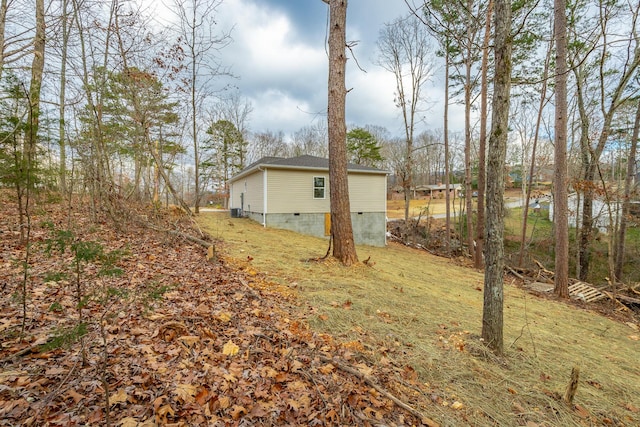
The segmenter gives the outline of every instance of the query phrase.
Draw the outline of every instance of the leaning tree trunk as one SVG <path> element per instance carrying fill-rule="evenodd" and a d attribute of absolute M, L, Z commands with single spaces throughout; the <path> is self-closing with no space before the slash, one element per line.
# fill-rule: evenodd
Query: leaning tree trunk
<path fill-rule="evenodd" d="M 345 76 L 346 66 L 346 24 L 347 0 L 330 0 L 329 69 L 328 96 L 329 154 L 329 168 L 331 219 L 331 233 L 333 240 L 333 256 L 339 260 L 345 265 L 352 265 L 358 261 L 354 240 L 351 220 L 348 181 L 346 142 L 345 102 L 346 98 Z"/>
<path fill-rule="evenodd" d="M 485 265 L 482 337 L 489 348 L 499 355 L 503 352 L 503 318 L 504 230 L 504 166 L 506 155 L 510 101 L 512 43 L 511 38 L 511 3 L 507 0 L 496 0 L 494 21 L 495 29 L 495 71 L 492 120 L 488 151 L 487 171 L 493 178 L 487 182 L 487 214 L 485 238 Z"/>

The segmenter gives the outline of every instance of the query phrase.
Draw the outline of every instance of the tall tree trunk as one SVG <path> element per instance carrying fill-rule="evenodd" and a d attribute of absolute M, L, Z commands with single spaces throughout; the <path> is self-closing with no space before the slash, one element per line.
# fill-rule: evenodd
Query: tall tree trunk
<path fill-rule="evenodd" d="M 472 163 L 471 154 L 471 71 L 472 64 L 471 51 L 471 40 L 467 40 L 467 51 L 465 61 L 465 74 L 464 91 L 465 113 L 465 146 L 464 150 L 465 164 L 465 192 L 467 237 L 468 251 L 474 260 L 476 255 L 474 242 L 473 219 L 473 200 L 471 164 Z M 468 34 L 470 34 L 472 25 L 469 25 Z"/>
<path fill-rule="evenodd" d="M 632 138 L 629 157 L 627 161 L 627 173 L 625 179 L 624 196 L 620 220 L 619 235 L 617 241 L 615 267 L 615 281 L 621 281 L 623 277 L 623 269 L 625 253 L 625 245 L 627 222 L 630 210 L 630 199 L 632 190 L 635 186 L 636 168 L 637 147 L 640 130 L 640 101 L 636 111 Z"/>
<path fill-rule="evenodd" d="M 351 219 L 348 180 L 346 144 L 346 133 L 345 110 L 346 95 L 345 76 L 347 58 L 345 53 L 346 45 L 346 24 L 347 0 L 330 0 L 329 47 L 328 110 L 329 140 L 329 174 L 331 217 L 331 234 L 333 238 L 333 256 L 339 260 L 345 265 L 352 265 L 358 261 L 354 240 Z"/>
<path fill-rule="evenodd" d="M 447 254 L 451 254 L 451 229 L 450 182 L 450 162 L 448 126 L 449 112 L 448 114 L 449 104 L 449 52 L 448 39 L 445 40 L 445 86 L 444 123 L 444 144 L 445 180 L 446 196 L 445 194 L 446 208 L 445 220 L 446 222 L 446 234 L 445 241 Z"/>
<path fill-rule="evenodd" d="M 81 51 L 82 74 L 81 78 L 88 106 L 93 116 L 93 121 L 90 125 L 91 143 L 86 153 L 80 153 L 86 161 L 85 172 L 89 179 L 89 187 L 91 191 L 92 211 L 95 219 L 98 201 L 107 199 L 106 183 L 112 181 L 110 161 L 106 152 L 103 125 L 102 95 L 100 91 L 104 84 L 104 76 L 99 73 L 93 73 L 93 77 L 88 63 L 89 53 L 85 39 L 85 30 L 80 14 L 80 9 L 82 2 L 78 0 L 72 0 L 73 6 L 73 18 L 78 31 L 78 38 Z M 108 61 L 110 41 L 113 19 L 117 5 L 117 0 L 113 0 L 110 7 L 109 23 L 106 36 L 102 67 L 105 70 Z M 97 88 L 94 96 L 91 90 L 92 86 Z M 110 214 L 114 217 L 114 212 L 110 210 Z M 111 209 L 109 203 L 107 208 Z"/>
<path fill-rule="evenodd" d="M 512 37 L 511 32 L 511 2 L 507 0 L 495 0 L 495 15 L 494 19 L 495 31 L 495 72 L 491 132 L 489 141 L 487 171 L 493 178 L 487 182 L 487 208 L 485 260 L 484 295 L 482 329 L 482 337 L 491 350 L 500 355 L 503 351 L 503 317 L 504 231 L 504 168 L 508 135 L 508 125 L 510 102 Z"/>
<path fill-rule="evenodd" d="M 569 255 L 568 224 L 567 164 L 567 30 L 566 2 L 562 0 L 554 0 L 554 28 L 556 49 L 555 72 L 555 128 L 554 181 L 553 189 L 554 199 L 554 223 L 555 245 L 556 249 L 555 258 L 554 293 L 561 298 L 568 298 L 568 275 Z"/>
<path fill-rule="evenodd" d="M 196 84 L 197 72 L 197 56 L 195 50 L 195 45 L 197 25 L 196 24 L 197 18 L 196 13 L 197 9 L 194 4 L 193 10 L 191 30 L 191 39 L 194 43 L 190 43 L 191 72 L 190 103 L 192 118 L 191 124 L 192 140 L 192 144 L 194 152 L 194 189 L 195 193 L 194 202 L 194 210 L 195 214 L 199 214 L 200 210 L 199 204 L 201 195 L 200 170 L 200 154 L 197 130 L 197 88 Z M 225 181 L 225 208 L 229 207 L 226 191 L 226 179 Z"/>
<path fill-rule="evenodd" d="M 578 91 L 578 100 L 582 134 L 587 136 L 581 139 L 581 147 L 583 151 L 584 179 L 584 185 L 585 189 L 583 202 L 582 233 L 579 251 L 580 255 L 580 278 L 585 281 L 588 276 L 590 264 L 593 221 L 594 180 L 600 159 L 610 135 L 612 121 L 618 109 L 624 102 L 624 95 L 628 90 L 633 78 L 637 76 L 637 70 L 640 65 L 640 50 L 638 46 L 640 39 L 635 28 L 638 22 L 638 15 L 640 11 L 640 4 L 636 2 L 630 10 L 630 19 L 632 31 L 629 36 L 631 40 L 627 46 L 627 56 L 623 66 L 618 66 L 620 71 L 619 77 L 611 88 L 605 88 L 607 77 L 610 71 L 606 61 L 614 54 L 608 49 L 612 46 L 607 42 L 607 33 L 604 29 L 608 22 L 605 15 L 601 15 L 603 20 L 600 24 L 602 28 L 602 40 L 599 58 L 595 58 L 598 65 L 600 90 L 598 101 L 602 117 L 600 122 L 601 130 L 594 148 L 589 141 L 588 126 L 592 117 L 586 113 L 582 99 L 582 88 L 581 84 L 584 73 L 576 73 L 576 87 Z M 574 67 L 575 71 L 581 67 Z"/>
<path fill-rule="evenodd" d="M 1 0 L 0 3 L 0 78 L 2 78 L 3 71 L 5 59 L 5 37 L 6 19 L 8 6 L 7 4 L 7 0 Z"/>
<path fill-rule="evenodd" d="M 33 43 L 33 57 L 31 69 L 31 77 L 29 91 L 29 100 L 28 123 L 25 142 L 26 168 L 26 173 L 31 174 L 35 157 L 38 140 L 39 121 L 40 111 L 40 99 L 44 66 L 45 44 L 44 0 L 36 0 L 35 5 L 35 14 L 36 30 Z"/>
<path fill-rule="evenodd" d="M 66 100 L 66 75 L 68 43 L 70 31 L 68 23 L 68 0 L 62 0 L 62 11 L 61 24 L 62 36 L 60 80 L 59 109 L 59 147 L 60 151 L 59 168 L 59 182 L 61 191 L 66 193 L 66 134 L 65 130 Z"/>
<path fill-rule="evenodd" d="M 488 85 L 487 80 L 489 47 L 491 32 L 491 20 L 493 12 L 493 0 L 490 0 L 487 6 L 484 39 L 482 50 L 481 79 L 481 101 L 480 124 L 479 151 L 478 181 L 477 216 L 476 244 L 475 267 L 479 269 L 483 266 L 485 206 L 486 168 L 486 138 L 487 116 L 487 99 Z"/>
<path fill-rule="evenodd" d="M 593 204 L 594 192 L 592 186 L 594 184 L 595 174 L 594 159 L 591 158 L 589 162 L 586 166 L 582 180 L 584 184 L 584 191 L 582 203 L 581 220 L 581 234 L 579 246 L 579 252 L 580 272 L 579 279 L 583 281 L 587 281 L 590 267 L 591 253 L 591 244 L 593 237 Z"/>

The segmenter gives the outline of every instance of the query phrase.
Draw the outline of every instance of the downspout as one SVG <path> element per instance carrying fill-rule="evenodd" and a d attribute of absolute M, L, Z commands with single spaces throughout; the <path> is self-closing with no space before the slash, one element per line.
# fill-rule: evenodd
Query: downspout
<path fill-rule="evenodd" d="M 384 185 L 385 193 L 384 212 L 385 216 L 384 227 L 383 233 L 385 242 L 384 243 L 386 247 L 387 243 L 387 214 L 388 210 L 387 199 L 388 179 L 388 174 L 385 173 L 385 187 Z"/>
<path fill-rule="evenodd" d="M 267 169 L 262 169 L 260 168 L 258 169 L 263 171 L 263 223 L 263 227 L 266 227 L 267 213 L 267 199 L 268 201 L 267 193 L 268 189 L 267 180 Z"/>

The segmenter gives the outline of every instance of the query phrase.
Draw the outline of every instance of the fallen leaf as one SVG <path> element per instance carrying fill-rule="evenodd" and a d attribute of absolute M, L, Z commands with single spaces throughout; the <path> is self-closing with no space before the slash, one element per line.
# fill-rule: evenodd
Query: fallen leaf
<path fill-rule="evenodd" d="M 362 363 L 357 365 L 356 366 L 356 367 L 360 373 L 361 373 L 366 376 L 370 376 L 372 374 L 373 370 L 374 369 Z"/>
<path fill-rule="evenodd" d="M 198 391 L 198 387 L 190 384 L 177 384 L 174 392 L 183 402 L 187 403 L 191 403 L 195 402 L 195 397 Z"/>
<path fill-rule="evenodd" d="M 119 403 L 127 402 L 128 396 L 124 388 L 121 388 L 116 392 L 111 395 L 108 400 L 109 402 L 109 406 Z"/>
<path fill-rule="evenodd" d="M 208 399 L 209 395 L 207 388 L 203 387 L 201 387 L 200 391 L 195 395 L 195 399 L 198 404 L 203 405 L 205 404 Z"/>
<path fill-rule="evenodd" d="M 456 410 L 460 409 L 464 407 L 464 404 L 458 401 L 455 401 L 451 406 L 452 409 Z"/>
<path fill-rule="evenodd" d="M 0 372 L 0 384 L 13 382 L 16 378 L 22 375 L 26 375 L 29 373 L 26 371 L 6 371 L 4 372 Z"/>
<path fill-rule="evenodd" d="M 178 340 L 187 345 L 192 346 L 196 343 L 200 341 L 200 337 L 198 336 L 186 335 L 184 336 L 179 336 Z"/>
<path fill-rule="evenodd" d="M 230 340 L 223 346 L 223 350 L 222 353 L 228 356 L 232 356 L 236 355 L 239 351 L 239 347 Z"/>
<path fill-rule="evenodd" d="M 251 410 L 250 415 L 255 418 L 261 418 L 266 416 L 269 414 L 266 410 L 263 403 L 259 403 L 255 405 L 254 405 L 252 409 Z"/>
<path fill-rule="evenodd" d="M 220 321 L 224 323 L 228 323 L 231 319 L 232 318 L 232 314 L 227 312 L 219 312 L 215 317 Z"/>
<path fill-rule="evenodd" d="M 219 397 L 218 401 L 220 405 L 221 408 L 224 409 L 229 408 L 231 405 L 229 397 L 225 396 L 221 396 L 223 397 Z"/>
<path fill-rule="evenodd" d="M 231 411 L 231 415 L 234 420 L 238 420 L 241 416 L 246 414 L 247 412 L 246 408 L 242 406 L 238 405 L 234 405 Z"/>
<path fill-rule="evenodd" d="M 319 371 L 324 374 L 327 375 L 334 371 L 335 370 L 335 366 L 330 363 L 327 364 L 318 368 Z"/>
<path fill-rule="evenodd" d="M 62 368 L 56 367 L 51 367 L 53 368 L 49 368 L 45 371 L 45 375 L 50 376 L 54 376 L 64 374 L 68 371 L 67 370 Z"/>
<path fill-rule="evenodd" d="M 127 417 L 119 421 L 117 425 L 121 427 L 138 427 L 138 422 L 135 418 L 129 417 Z"/>
<path fill-rule="evenodd" d="M 584 419 L 588 418 L 589 414 L 589 411 L 582 406 L 578 404 L 577 403 L 574 407 L 574 409 L 579 417 Z"/>
<path fill-rule="evenodd" d="M 597 389 L 601 389 L 602 387 L 602 385 L 598 382 L 594 380 L 589 380 L 585 381 L 590 385 Z"/>
<path fill-rule="evenodd" d="M 74 403 L 78 403 L 81 400 L 86 398 L 87 397 L 83 395 L 78 393 L 75 390 L 71 389 L 66 392 L 66 394 L 67 396 L 72 398 L 74 402 Z"/>
<path fill-rule="evenodd" d="M 626 406 L 625 404 L 625 409 L 626 409 L 634 413 L 638 413 L 640 411 L 639 408 L 630 403 L 629 402 Z"/>
<path fill-rule="evenodd" d="M 636 335 L 632 335 L 628 336 L 628 338 L 634 341 L 636 341 L 640 340 L 640 336 Z"/>
<path fill-rule="evenodd" d="M 368 407 L 363 410 L 363 413 L 369 417 L 377 420 L 381 420 L 383 419 L 383 415 L 378 411 L 370 407 Z"/>
<path fill-rule="evenodd" d="M 175 413 L 170 404 L 166 404 L 159 408 L 156 412 L 156 416 L 160 418 L 161 423 L 164 425 L 168 424 L 167 419 L 168 416 L 174 417 Z"/>
<path fill-rule="evenodd" d="M 526 412 L 523 406 L 519 403 L 514 401 L 513 403 L 512 401 L 512 409 L 514 413 L 519 414 Z"/>

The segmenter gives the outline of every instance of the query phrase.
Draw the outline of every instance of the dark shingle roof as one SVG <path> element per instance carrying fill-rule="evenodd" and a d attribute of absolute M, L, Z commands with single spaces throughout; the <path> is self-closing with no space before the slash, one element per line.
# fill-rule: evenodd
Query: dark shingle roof
<path fill-rule="evenodd" d="M 329 166 L 329 159 L 308 155 L 304 155 L 290 158 L 276 157 L 264 157 L 248 166 L 231 179 L 232 181 L 246 175 L 256 169 L 261 167 L 265 168 L 292 169 L 328 170 Z M 383 170 L 371 167 L 348 163 L 348 171 L 352 171 L 377 174 L 386 174 L 387 172 Z"/>

